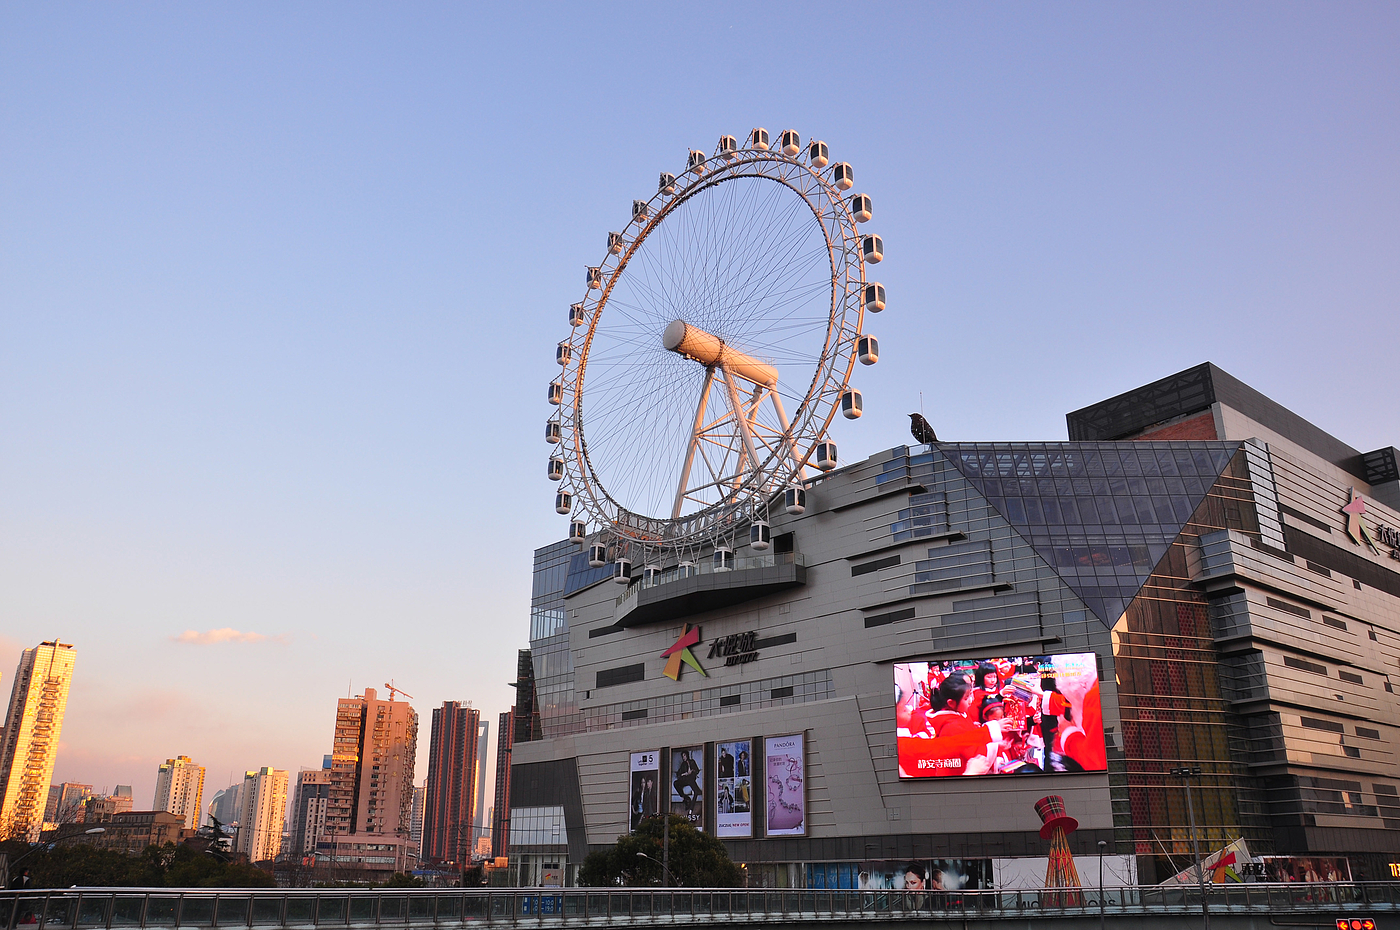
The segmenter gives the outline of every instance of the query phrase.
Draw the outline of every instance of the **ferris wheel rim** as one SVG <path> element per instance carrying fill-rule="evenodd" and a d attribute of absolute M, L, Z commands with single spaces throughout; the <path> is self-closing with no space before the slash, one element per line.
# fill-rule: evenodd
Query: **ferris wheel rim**
<path fill-rule="evenodd" d="M 615 281 L 625 270 L 632 256 L 669 214 L 696 197 L 727 182 L 744 179 L 765 180 L 781 185 L 791 191 L 806 204 L 822 229 L 834 281 L 837 275 L 836 249 L 817 212 L 803 192 L 785 180 L 758 173 L 748 174 L 731 173 L 720 177 L 711 177 L 706 183 L 693 186 L 671 198 L 664 209 L 648 222 L 644 230 L 633 240 L 620 258 L 598 300 L 581 350 L 580 369 L 574 394 L 576 416 L 581 423 L 581 412 L 577 409 L 585 392 L 586 362 L 596 330 L 598 321 L 608 304 Z M 828 380 L 821 377 L 822 365 L 814 367 L 812 379 L 792 417 L 794 430 L 812 406 L 819 381 Z M 623 505 L 607 491 L 603 478 L 593 466 L 589 455 L 586 432 L 580 427 L 578 431 L 581 457 L 601 492 L 619 508 Z M 838 311 L 837 287 L 833 284 L 828 312 L 828 334 L 820 358 L 825 359 L 831 356 L 832 331 Z M 762 463 L 731 496 L 738 495 L 760 480 L 766 466 L 781 456 L 779 451 L 771 451 Z M 821 429 L 828 427 L 836 412 L 833 404 Z"/>
<path fill-rule="evenodd" d="M 866 280 L 860 235 L 846 199 L 821 170 L 789 156 L 766 150 L 742 149 L 724 158 L 713 156 L 701 163 L 704 172 L 689 170 L 674 178 L 674 194 L 660 189 L 647 200 L 634 202 L 634 218 L 617 234 L 610 234 L 609 252 L 595 269 L 601 278 L 596 299 L 592 280 L 582 303 L 587 327 L 577 327 L 566 342 L 577 347 L 575 360 L 566 363 L 561 379 L 569 402 L 561 403 L 558 421 L 568 435 L 565 471 L 581 510 L 598 522 L 596 530 L 617 538 L 677 548 L 715 536 L 715 530 L 736 529 L 755 500 L 761 499 L 764 507 L 773 493 L 800 476 L 833 422 L 843 392 L 848 388 L 856 361 L 854 347 L 863 327 L 865 308 L 859 296 Z M 798 401 L 790 421 L 791 462 L 784 466 L 782 449 L 773 447 L 750 469 L 742 482 L 713 502 L 679 516 L 666 517 L 638 514 L 608 490 L 608 478 L 594 462 L 584 422 L 588 364 L 603 316 L 631 261 L 665 221 L 703 195 L 735 180 L 770 181 L 785 188 L 803 202 L 820 232 L 831 280 L 824 303 L 826 330 L 806 391 L 789 395 Z M 626 243 L 620 253 L 612 251 L 614 235 Z M 807 181 L 800 186 L 793 176 Z"/>

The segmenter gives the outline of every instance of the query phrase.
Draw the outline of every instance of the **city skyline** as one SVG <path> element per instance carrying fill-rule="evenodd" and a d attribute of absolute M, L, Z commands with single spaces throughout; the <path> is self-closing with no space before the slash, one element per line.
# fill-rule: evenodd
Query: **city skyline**
<path fill-rule="evenodd" d="M 1065 438 L 1063 412 L 1207 358 L 1180 330 L 1211 330 L 1223 347 L 1211 360 L 1360 449 L 1394 443 L 1397 421 L 1374 363 L 1346 364 L 1340 347 L 1400 342 L 1396 162 L 1400 157 L 1399 13 L 1394 6 L 1133 9 L 1091 4 L 1036 10 L 870 8 L 842 27 L 851 80 L 815 80 L 805 72 L 811 45 L 780 10 L 739 10 L 690 27 L 687 43 L 623 81 L 616 66 L 674 35 L 673 18 L 629 9 L 419 7 L 409 11 L 253 4 L 244 9 L 8 6 L 0 11 L 0 227 L 0 431 L 0 695 L 23 650 L 57 635 L 80 651 L 52 782 L 132 787 L 137 799 L 152 798 L 159 763 L 182 753 L 207 767 L 206 799 L 251 769 L 319 767 L 339 699 L 397 680 L 423 709 L 469 699 L 488 721 L 510 706 L 512 656 L 528 640 L 531 552 L 563 537 L 540 434 L 566 312 L 635 199 L 723 135 L 794 128 L 851 163 L 889 251 L 880 271 L 891 305 L 875 322 L 886 352 L 864 379 L 865 417 L 837 426 L 843 462 L 907 441 L 907 413 L 919 410 L 949 440 Z M 999 357 L 945 348 L 998 342 Z M 811 10 L 814 20 L 846 16 L 835 5 Z M 427 773 L 427 740 L 420 740 L 416 772 Z"/>

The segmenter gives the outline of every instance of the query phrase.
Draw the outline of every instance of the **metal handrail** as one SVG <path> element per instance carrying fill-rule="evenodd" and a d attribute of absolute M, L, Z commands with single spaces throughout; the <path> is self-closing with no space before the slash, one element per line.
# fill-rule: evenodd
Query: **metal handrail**
<path fill-rule="evenodd" d="M 1097 888 L 952 891 L 679 888 L 281 889 L 74 888 L 0 892 L 0 930 L 121 930 L 125 928 L 297 928 L 389 926 L 410 927 L 532 923 L 575 924 L 637 924 L 662 919 L 671 923 L 755 923 L 836 920 L 893 920 L 974 913 L 978 918 L 1095 916 L 1101 912 Z M 1209 886 L 1206 896 L 1210 911 L 1226 914 L 1400 911 L 1400 882 L 1314 884 L 1242 884 Z M 1102 911 L 1110 915 L 1195 914 L 1201 909 L 1200 892 L 1192 885 L 1105 887 Z"/>

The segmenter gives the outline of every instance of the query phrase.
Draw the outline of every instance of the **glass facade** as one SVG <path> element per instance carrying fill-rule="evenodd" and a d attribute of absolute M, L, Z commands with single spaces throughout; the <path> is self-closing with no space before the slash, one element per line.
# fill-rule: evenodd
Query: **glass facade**
<path fill-rule="evenodd" d="M 578 731 L 581 724 L 575 693 L 575 681 L 564 597 L 573 566 L 580 558 L 586 558 L 571 541 L 562 541 L 536 551 L 532 589 L 531 612 L 531 654 L 538 714 L 543 735 L 547 738 Z M 610 573 L 610 568 L 596 570 Z"/>
<path fill-rule="evenodd" d="M 1256 781 L 1247 768 L 1240 723 L 1230 711 L 1204 592 L 1192 585 L 1187 556 L 1203 536 L 1231 528 L 1258 538 L 1259 531 L 1246 456 L 1236 453 L 1112 630 L 1126 765 L 1122 775 L 1114 779 L 1115 823 L 1140 857 L 1157 857 L 1158 875 L 1173 874 L 1173 860 L 1191 854 L 1184 782 L 1167 774 L 1171 768 L 1198 765 L 1205 773 L 1194 781 L 1192 792 L 1202 849 L 1217 849 L 1242 836 L 1254 854 L 1272 852 L 1272 836 Z"/>
<path fill-rule="evenodd" d="M 939 448 L 998 512 L 1020 532 L 1105 625 L 1113 626 L 1238 449 L 1236 443 L 1137 443 L 945 444 Z"/>
<path fill-rule="evenodd" d="M 549 806 L 547 807 L 535 807 L 513 808 L 511 812 L 510 833 L 510 846 L 513 848 L 525 846 L 532 847 L 555 847 L 567 845 L 564 813 L 563 806 Z"/>

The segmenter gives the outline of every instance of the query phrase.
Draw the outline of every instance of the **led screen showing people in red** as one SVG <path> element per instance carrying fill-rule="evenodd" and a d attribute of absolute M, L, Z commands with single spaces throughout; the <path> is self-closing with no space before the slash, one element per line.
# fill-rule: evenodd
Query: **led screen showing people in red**
<path fill-rule="evenodd" d="M 1095 653 L 1071 654 L 902 663 L 894 665 L 899 774 L 906 778 L 1106 771 L 1106 751 Z"/>

